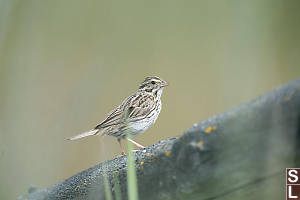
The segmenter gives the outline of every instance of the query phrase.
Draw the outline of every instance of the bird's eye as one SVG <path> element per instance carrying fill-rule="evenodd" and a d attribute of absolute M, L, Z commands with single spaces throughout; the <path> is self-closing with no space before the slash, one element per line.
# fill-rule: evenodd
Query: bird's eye
<path fill-rule="evenodd" d="M 156 81 L 151 81 L 151 85 L 152 83 L 154 86 L 155 82 Z"/>

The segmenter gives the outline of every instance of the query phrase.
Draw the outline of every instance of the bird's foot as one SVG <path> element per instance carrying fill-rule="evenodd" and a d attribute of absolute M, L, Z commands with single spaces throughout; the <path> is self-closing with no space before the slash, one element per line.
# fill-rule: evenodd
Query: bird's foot
<path fill-rule="evenodd" d="M 140 149 L 146 148 L 145 147 L 138 143 L 128 138 L 127 139 L 127 140 L 134 144 L 136 146 Z"/>

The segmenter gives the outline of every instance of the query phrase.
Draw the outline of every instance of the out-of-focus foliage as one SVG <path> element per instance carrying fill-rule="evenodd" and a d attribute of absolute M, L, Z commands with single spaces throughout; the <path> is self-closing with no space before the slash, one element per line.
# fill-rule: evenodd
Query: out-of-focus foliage
<path fill-rule="evenodd" d="M 120 151 L 118 144 L 114 138 L 106 137 L 93 137 L 69 143 L 63 139 L 94 127 L 112 109 L 126 97 L 134 92 L 146 75 L 157 75 L 171 83 L 162 96 L 163 109 L 155 125 L 144 134 L 135 139 L 146 146 L 164 138 L 179 135 L 194 123 L 241 103 L 277 86 L 299 77 L 300 73 L 300 20 L 300 1 L 271 0 L 263 1 L 178 1 L 174 0 L 156 1 L 74 1 L 0 0 L 0 178 L 2 182 L 0 188 L 0 199 L 14 199 L 19 195 L 24 193 L 30 184 L 45 187 L 92 166 L 101 161 L 115 157 Z"/>

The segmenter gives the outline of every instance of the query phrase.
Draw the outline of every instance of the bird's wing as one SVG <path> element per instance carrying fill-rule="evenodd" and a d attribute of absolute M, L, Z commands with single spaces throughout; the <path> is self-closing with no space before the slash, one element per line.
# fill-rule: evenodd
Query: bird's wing
<path fill-rule="evenodd" d="M 143 95 L 145 96 L 140 96 L 140 99 L 137 101 L 133 102 L 133 105 L 131 105 L 131 110 L 129 116 L 130 121 L 134 121 L 141 120 L 147 117 L 156 107 L 155 104 L 156 106 L 155 98 L 151 95 Z"/>
<path fill-rule="evenodd" d="M 133 94 L 135 95 L 130 96 L 123 101 L 121 105 L 112 111 L 105 120 L 95 127 L 95 129 L 99 129 L 107 127 L 114 125 L 117 125 L 125 122 L 125 118 L 127 113 L 130 122 L 133 121 L 140 120 L 144 118 L 154 109 L 155 109 L 155 105 L 154 98 L 153 96 L 137 94 Z"/>

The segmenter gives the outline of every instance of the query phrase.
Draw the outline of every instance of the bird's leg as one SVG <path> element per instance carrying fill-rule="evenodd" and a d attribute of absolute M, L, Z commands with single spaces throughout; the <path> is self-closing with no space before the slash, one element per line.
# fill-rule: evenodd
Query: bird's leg
<path fill-rule="evenodd" d="M 146 148 L 145 147 L 138 143 L 128 138 L 126 139 L 135 145 L 140 149 Z"/>
<path fill-rule="evenodd" d="M 124 155 L 125 155 L 125 152 L 123 147 L 121 143 L 121 139 L 117 139 L 119 144 L 122 151 L 121 154 Z"/>

